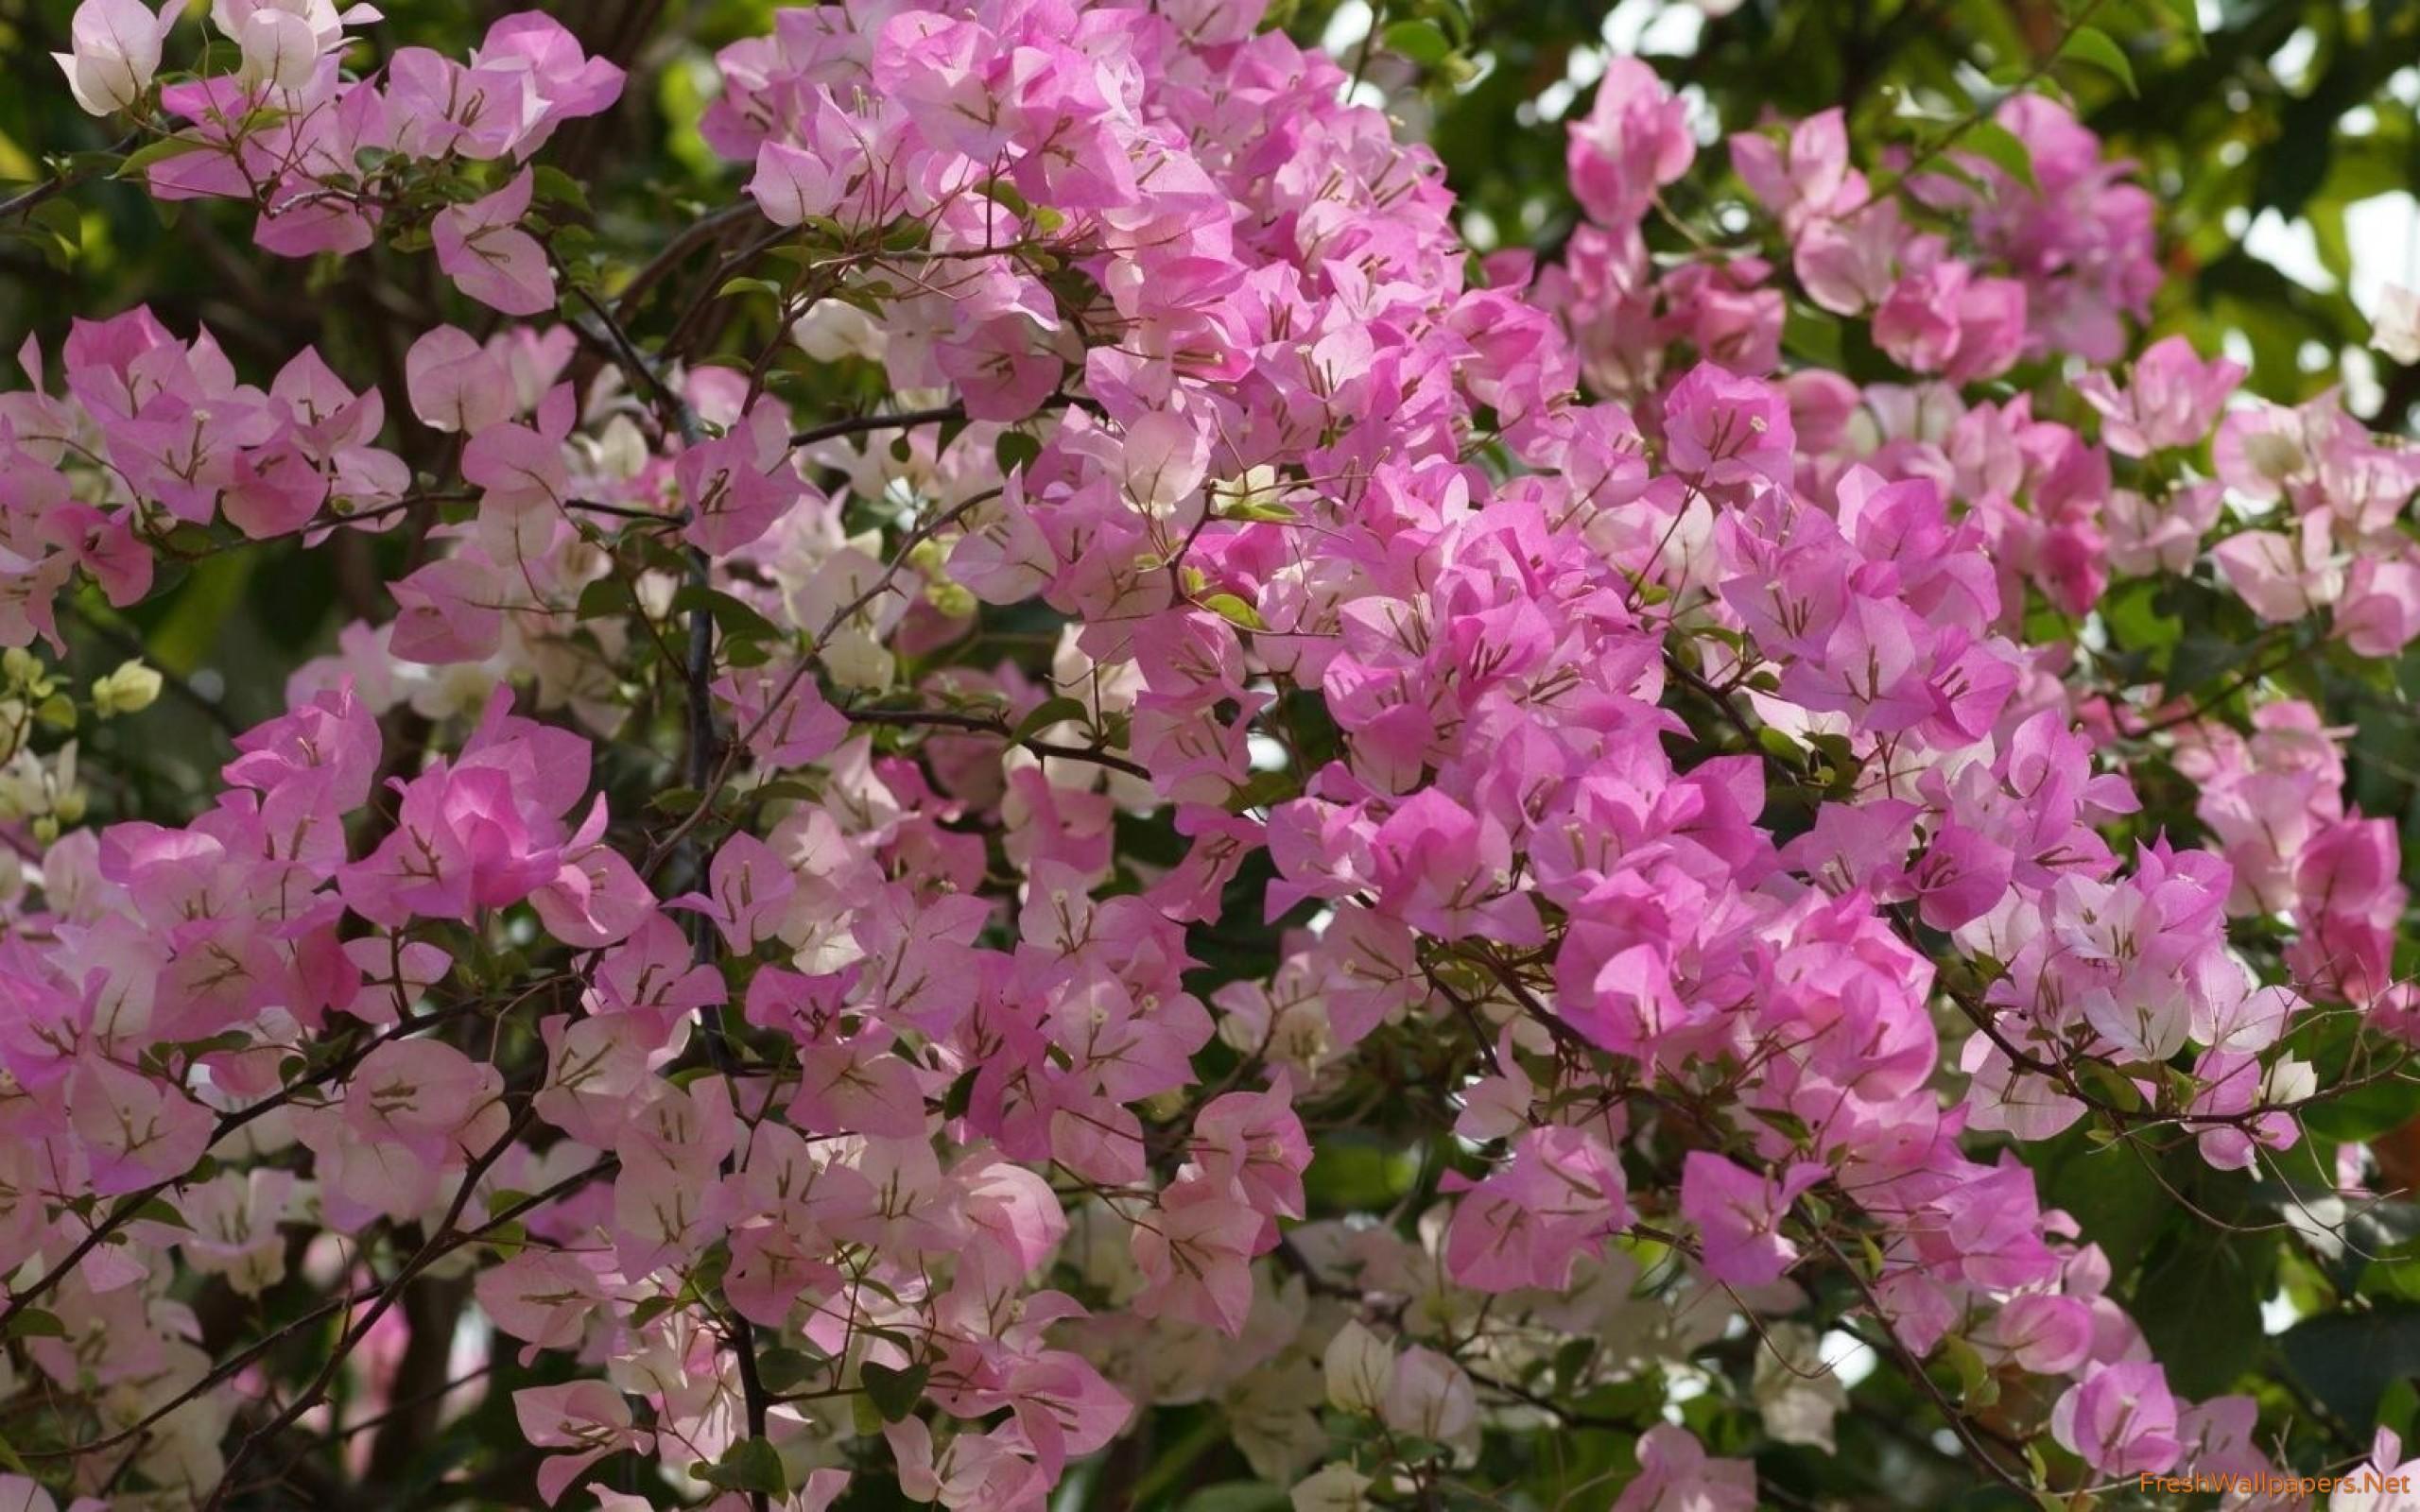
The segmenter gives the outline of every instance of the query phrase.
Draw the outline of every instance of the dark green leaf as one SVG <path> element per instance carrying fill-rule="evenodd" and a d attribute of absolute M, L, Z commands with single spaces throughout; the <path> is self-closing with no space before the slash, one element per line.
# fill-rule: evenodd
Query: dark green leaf
<path fill-rule="evenodd" d="M 994 444 L 995 458 L 1002 472 L 1011 472 L 1029 464 L 1039 456 L 1042 445 L 1038 438 L 1022 431 L 1011 430 L 1001 433 Z"/>
<path fill-rule="evenodd" d="M 533 189 L 536 198 L 570 206 L 584 215 L 592 213 L 586 191 L 579 181 L 563 171 L 551 165 L 540 164 L 534 169 Z"/>
<path fill-rule="evenodd" d="M 751 606 L 726 592 L 692 585 L 682 588 L 675 595 L 672 607 L 678 614 L 704 610 L 726 640 L 779 641 L 785 633 Z"/>
<path fill-rule="evenodd" d="M 1019 741 L 1032 737 L 1047 727 L 1063 722 L 1087 722 L 1090 711 L 1081 700 L 1069 696 L 1062 696 L 1047 699 L 1024 717 L 1015 728 L 1012 738 Z"/>
<path fill-rule="evenodd" d="M 786 1495 L 788 1487 L 780 1457 L 769 1442 L 757 1436 L 735 1441 L 717 1464 L 694 1466 L 692 1473 L 699 1479 L 722 1490 L 763 1493 L 776 1497 Z"/>
<path fill-rule="evenodd" d="M 1288 1493 L 1283 1487 L 1254 1481 L 1231 1481 L 1205 1486 L 1193 1492 L 1179 1504 L 1180 1512 L 1280 1512 L 1289 1505 Z"/>
<path fill-rule="evenodd" d="M 635 611 L 636 605 L 626 583 L 616 577 L 611 576 L 591 581 L 582 588 L 576 606 L 576 617 L 582 621 L 624 615 Z"/>
<path fill-rule="evenodd" d="M 2360 1314 L 2333 1314 L 2307 1319 L 2283 1332 L 2278 1341 L 2289 1368 L 2323 1403 L 2360 1431 L 2373 1425 L 2384 1394 L 2393 1383 L 2420 1377 L 2420 1308 L 2390 1306 Z"/>
<path fill-rule="evenodd" d="M 823 1363 L 801 1350 L 786 1347 L 776 1347 L 759 1351 L 756 1366 L 759 1383 L 769 1393 L 786 1394 L 817 1378 L 824 1368 Z"/>
<path fill-rule="evenodd" d="M 2131 61 L 2123 48 L 2104 31 L 2091 25 L 2076 27 L 2062 49 L 2061 56 L 2088 62 L 2118 79 L 2131 96 L 2139 94 Z"/>
<path fill-rule="evenodd" d="M 896 1422 L 908 1418 L 921 1399 L 929 1375 L 929 1366 L 920 1364 L 904 1370 L 867 1361 L 860 1368 L 861 1382 L 867 1398 L 886 1421 Z"/>
<path fill-rule="evenodd" d="M 2147 1264 L 2131 1300 L 2134 1315 L 2168 1373 L 2169 1387 L 2181 1395 L 2200 1399 L 2225 1393 L 2257 1357 L 2265 1344 L 2260 1304 L 2269 1296 L 2274 1270 L 2275 1246 L 2266 1235 L 2213 1239 L 2205 1228 L 2180 1228 Z"/>

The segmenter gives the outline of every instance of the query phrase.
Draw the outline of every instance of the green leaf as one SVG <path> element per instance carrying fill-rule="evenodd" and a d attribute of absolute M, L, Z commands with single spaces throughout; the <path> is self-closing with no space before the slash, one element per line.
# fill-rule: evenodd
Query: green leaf
<path fill-rule="evenodd" d="M 7 1336 L 20 1338 L 65 1338 L 68 1332 L 60 1319 L 55 1314 L 37 1308 L 27 1308 L 19 1312 L 9 1325 Z"/>
<path fill-rule="evenodd" d="M 2198 0 L 2156 0 L 2157 4 L 2193 43 L 2197 53 L 2205 55 L 2207 51 L 2206 38 L 2201 21 Z"/>
<path fill-rule="evenodd" d="M 583 214 L 591 214 L 591 206 L 585 191 L 579 181 L 559 168 L 543 164 L 534 169 L 533 188 L 536 198 L 569 205 Z"/>
<path fill-rule="evenodd" d="M 943 1119 L 953 1120 L 964 1116 L 970 1107 L 974 1088 L 981 1070 L 981 1066 L 974 1066 L 962 1073 L 952 1084 L 945 1094 L 942 1110 Z"/>
<path fill-rule="evenodd" d="M 61 198 L 48 200 L 35 207 L 24 216 L 24 223 L 47 232 L 60 252 L 69 253 L 79 251 L 83 244 L 83 213 L 72 199 Z"/>
<path fill-rule="evenodd" d="M 1028 199 L 1006 179 L 995 176 L 979 186 L 978 192 L 1021 218 L 1029 215 L 1032 207 Z"/>
<path fill-rule="evenodd" d="M 1268 808 L 1295 798 L 1300 790 L 1298 782 L 1292 774 L 1281 770 L 1254 773 L 1248 781 L 1235 788 L 1226 805 L 1230 812 L 1239 814 L 1253 808 Z"/>
<path fill-rule="evenodd" d="M 752 607 L 728 593 L 693 584 L 681 589 L 674 597 L 672 608 L 678 613 L 706 612 L 727 641 L 779 641 L 785 633 Z"/>
<path fill-rule="evenodd" d="M 155 1196 L 142 1203 L 130 1216 L 130 1221 L 148 1222 L 191 1231 L 192 1225 L 171 1205 L 164 1198 Z"/>
<path fill-rule="evenodd" d="M 1403 1198 L 1417 1178 L 1417 1159 L 1407 1152 L 1389 1148 L 1364 1134 L 1349 1140 L 1341 1136 L 1352 1131 L 1339 1130 L 1336 1138 L 1325 1141 L 1305 1177 L 1306 1194 L 1314 1214 L 1381 1210 Z"/>
<path fill-rule="evenodd" d="M 1029 464 L 1039 456 L 1041 446 L 1039 438 L 1021 431 L 1011 430 L 1002 432 L 994 443 L 995 458 L 1002 472 L 1008 473 Z"/>
<path fill-rule="evenodd" d="M 1582 1380 L 1599 1346 L 1599 1341 L 1595 1337 L 1582 1336 L 1566 1339 L 1556 1351 L 1552 1363 L 1552 1370 L 1555 1381 L 1563 1391 L 1568 1392 Z"/>
<path fill-rule="evenodd" d="M 2388 1306 L 2357 1314 L 2339 1313 L 2309 1318 L 2286 1331 L 2277 1340 L 2289 1368 L 2322 1402 L 2360 1432 L 2375 1424 L 2388 1388 L 2396 1382 L 2420 1377 L 2420 1308 Z"/>
<path fill-rule="evenodd" d="M 781 779 L 752 787 L 747 795 L 752 803 L 766 804 L 780 801 L 815 801 L 821 799 L 823 791 L 820 785 L 806 779 L 794 777 Z"/>
<path fill-rule="evenodd" d="M 1828 312 L 1793 301 L 1787 307 L 1782 337 L 1783 345 L 1788 353 L 1814 366 L 1836 369 L 1843 367 L 1843 333 L 1841 319 Z"/>
<path fill-rule="evenodd" d="M 1757 730 L 1757 741 L 1761 749 L 1795 769 L 1806 769 L 1810 753 L 1787 732 L 1770 726 L 1760 726 Z"/>
<path fill-rule="evenodd" d="M 2274 1273 L 2275 1246 L 2264 1236 L 2254 1242 L 2233 1237 L 2214 1244 L 2208 1229 L 2197 1226 L 2174 1229 L 2164 1246 L 2151 1257 L 2135 1289 L 2130 1309 L 2177 1393 L 2198 1399 L 2221 1394 L 2254 1363 L 2265 1343 L 2260 1309 Z"/>
<path fill-rule="evenodd" d="M 2080 1075 L 2102 1103 L 2128 1112 L 2140 1111 L 2144 1106 L 2141 1092 L 2135 1082 L 2103 1061 L 2087 1059 L 2082 1063 Z"/>
<path fill-rule="evenodd" d="M 2362 1264 L 2357 1276 L 2356 1290 L 2366 1298 L 2397 1298 L 2407 1301 L 2420 1301 L 2420 1247 L 2407 1244 L 2393 1246 L 2383 1251 L 2371 1251 L 2377 1257 Z"/>
<path fill-rule="evenodd" d="M 179 1042 L 173 1047 L 189 1063 L 210 1055 L 241 1051 L 249 1048 L 253 1042 L 251 1036 L 240 1030 L 231 1030 L 202 1039 Z"/>
<path fill-rule="evenodd" d="M 1011 738 L 1020 743 L 1050 726 L 1067 721 L 1088 722 L 1090 711 L 1081 700 L 1069 696 L 1062 696 L 1047 699 L 1022 719 L 1015 728 Z"/>
<path fill-rule="evenodd" d="M 776 1347 L 759 1352 L 756 1363 L 757 1379 L 767 1392 L 785 1395 L 817 1377 L 822 1368 L 822 1364 L 804 1351 L 786 1347 Z"/>
<path fill-rule="evenodd" d="M 2162 1159 L 2136 1146 L 2096 1146 L 2085 1130 L 2080 1128 L 2026 1150 L 2027 1161 L 2035 1168 L 2044 1207 L 2055 1207 L 2074 1216 L 2085 1239 L 2100 1244 L 2118 1276 L 2128 1275 L 2176 1205 L 2148 1162 Z"/>
<path fill-rule="evenodd" d="M 2159 658 L 2175 645 L 2183 631 L 2183 622 L 2169 611 L 2163 600 L 2157 580 L 2140 579 L 2123 584 L 2104 595 L 2098 611 L 2104 626 L 2119 650 Z M 2154 669 L 2165 664 L 2164 661 L 2153 662 Z"/>
<path fill-rule="evenodd" d="M 1422 18 L 1396 22 L 1386 26 L 1380 36 L 1385 47 L 1425 67 L 1432 67 L 1449 58 L 1454 51 L 1452 42 L 1436 23 Z"/>
<path fill-rule="evenodd" d="M 904 1370 L 868 1362 L 861 1366 L 860 1375 L 865 1396 L 887 1423 L 901 1421 L 912 1412 L 921 1398 L 929 1376 L 929 1366 L 921 1364 Z"/>
<path fill-rule="evenodd" d="M 255 552 L 226 552 L 200 562 L 175 595 L 165 617 L 147 637 L 152 662 L 167 670 L 187 676 L 196 671 L 217 644 L 222 632 L 242 619 L 240 612 L 254 566 L 264 558 Z"/>
<path fill-rule="evenodd" d="M 1235 521 L 1288 524 L 1297 523 L 1300 517 L 1292 507 L 1281 502 L 1246 499 L 1223 506 L 1218 511 L 1218 519 Z"/>
<path fill-rule="evenodd" d="M 611 576 L 591 581 L 582 588 L 577 603 L 576 617 L 582 621 L 626 615 L 636 610 L 635 602 L 627 584 L 618 578 Z"/>
<path fill-rule="evenodd" d="M 2409 1439 L 2415 1413 L 2420 1413 L 2420 1393 L 2410 1379 L 2394 1382 L 2384 1394 L 2377 1409 L 2377 1426 L 2395 1432 L 2399 1437 Z"/>
<path fill-rule="evenodd" d="M 1990 1405 L 1996 1400 L 1996 1383 L 1979 1350 L 1964 1338 L 1953 1334 L 1944 1337 L 1938 1349 L 1939 1357 L 1952 1368 L 1959 1380 L 1962 1401 L 1967 1406 L 1979 1408 Z"/>
<path fill-rule="evenodd" d="M 707 1250 L 690 1269 L 686 1283 L 687 1296 L 700 1298 L 706 1297 L 720 1286 L 732 1262 L 728 1246 L 719 1244 Z"/>
<path fill-rule="evenodd" d="M 1228 593 L 1209 594 L 1201 600 L 1201 604 L 1239 627 L 1254 631 L 1266 630 L 1267 627 L 1251 604 L 1237 595 Z"/>
<path fill-rule="evenodd" d="M 1229 1481 L 1204 1486 L 1179 1503 L 1180 1512 L 1278 1512 L 1290 1504 L 1285 1488 L 1257 1481 Z"/>
<path fill-rule="evenodd" d="M 2079 26 L 2070 34 L 2061 50 L 2061 56 L 2090 63 L 2118 79 L 2131 96 L 2139 94 L 2131 61 L 2122 47 L 2105 32 L 2095 26 Z"/>
<path fill-rule="evenodd" d="M 767 1439 L 752 1436 L 734 1443 L 716 1465 L 696 1465 L 691 1471 L 697 1478 L 722 1490 L 763 1493 L 777 1497 L 786 1495 L 788 1489 L 785 1471 L 778 1453 Z"/>
<path fill-rule="evenodd" d="M 2039 193 L 2039 188 L 2027 145 L 2012 131 L 1993 120 L 1980 120 L 1970 128 L 1959 140 L 1959 149 L 1980 157 L 2029 189 Z"/>
<path fill-rule="evenodd" d="M 2301 1121 L 2312 1134 L 2342 1143 L 2366 1142 L 2411 1121 L 2420 1110 L 2420 1089 L 2394 1077 L 2387 1077 L 2339 1094 L 2324 1091 L 2302 1110 Z"/>
<path fill-rule="evenodd" d="M 1745 1110 L 1782 1135 L 1793 1144 L 1802 1146 L 1809 1144 L 1812 1139 L 1811 1132 L 1806 1123 L 1796 1115 L 1781 1109 L 1751 1108 Z"/>
<path fill-rule="evenodd" d="M 2251 648 L 2235 638 L 2198 628 L 2188 630 L 2173 648 L 2166 685 L 2172 696 L 2215 689 L 2227 673 L 2242 662 Z"/>
<path fill-rule="evenodd" d="M 498 1253 L 507 1257 L 516 1256 L 526 1246 L 527 1240 L 527 1228 L 525 1222 L 516 1219 L 505 1223 L 489 1225 L 481 1230 L 482 1241 Z"/>
<path fill-rule="evenodd" d="M 135 178 L 154 164 L 194 153 L 213 149 L 213 144 L 205 140 L 181 135 L 172 135 L 149 144 L 128 155 L 117 167 L 114 177 L 123 180 Z"/>
<path fill-rule="evenodd" d="M 946 454 L 953 443 L 968 427 L 970 421 L 961 414 L 943 421 L 935 430 L 934 450 L 937 458 Z"/>

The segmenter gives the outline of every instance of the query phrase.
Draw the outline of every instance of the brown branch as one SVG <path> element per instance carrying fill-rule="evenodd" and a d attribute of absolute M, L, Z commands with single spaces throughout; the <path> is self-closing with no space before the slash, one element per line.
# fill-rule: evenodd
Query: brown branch
<path fill-rule="evenodd" d="M 186 1404 L 241 1372 L 281 1342 L 330 1316 L 380 1295 L 381 1286 L 365 1286 L 325 1300 L 220 1363 L 199 1381 L 133 1423 L 106 1436 L 56 1450 L 26 1450 L 22 1456 L 28 1459 L 72 1458 L 107 1449 L 139 1436 Z M 598 1177 L 618 1170 L 618 1157 L 610 1156 L 497 1212 L 478 1228 L 451 1236 L 441 1254 L 476 1243 Z"/>
<path fill-rule="evenodd" d="M 715 239 L 736 219 L 756 210 L 753 200 L 741 200 L 701 217 L 684 230 L 636 272 L 615 297 L 614 308 L 617 318 L 626 319 L 645 295 L 684 257 Z"/>
<path fill-rule="evenodd" d="M 467 1164 L 455 1196 L 435 1230 L 380 1291 L 361 1317 L 346 1330 L 315 1378 L 265 1424 L 249 1434 L 229 1459 L 217 1484 L 201 1507 L 201 1512 L 217 1512 L 236 1486 L 238 1471 L 327 1394 L 343 1366 L 375 1326 L 399 1300 L 407 1285 L 454 1247 L 450 1240 L 479 1182 L 520 1138 L 534 1116 L 534 1105 L 527 1103 L 497 1140 Z"/>
<path fill-rule="evenodd" d="M 389 1041 L 484 1006 L 477 1002 L 410 1018 L 377 1035 L 317 1073 L 302 1077 L 252 1106 L 220 1117 L 204 1153 L 231 1134 L 261 1117 L 348 1073 L 376 1049 Z M 23 1289 L 12 1294 L 0 1312 L 0 1332 L 26 1309 L 56 1288 L 93 1251 L 137 1216 L 147 1204 L 182 1183 L 182 1177 L 158 1182 L 126 1195 L 107 1218 L 93 1227 L 60 1261 Z"/>
<path fill-rule="evenodd" d="M 807 446 L 822 440 L 890 429 L 906 429 L 926 424 L 966 421 L 968 417 L 961 403 L 918 410 L 844 417 L 794 432 L 789 439 L 794 447 Z M 1043 400 L 1042 409 L 1093 408 L 1087 401 L 1060 391 Z"/>
<path fill-rule="evenodd" d="M 709 813 L 708 798 L 721 787 L 737 757 L 770 724 L 816 663 L 817 655 L 841 625 L 890 589 L 890 584 L 916 547 L 1000 492 L 996 489 L 977 494 L 911 529 L 876 582 L 834 611 L 814 638 L 814 649 L 795 665 L 754 720 L 724 747 L 722 758 L 705 785 L 700 786 L 700 801 L 665 836 L 657 840 L 640 869 L 643 876 L 651 877 Z"/>
<path fill-rule="evenodd" d="M 967 417 L 962 404 L 953 404 L 903 412 L 841 418 L 794 432 L 790 438 L 792 447 L 804 447 L 827 439 L 893 428 L 911 428 L 925 424 L 965 421 Z"/>
<path fill-rule="evenodd" d="M 2011 88 L 1989 105 L 1977 108 L 1917 151 L 1893 176 L 1876 187 L 1864 204 L 1850 212 L 1851 218 L 1863 215 L 1871 207 L 1897 195 L 1921 170 L 1946 152 L 1970 132 L 1995 116 L 2002 103 L 2025 93 L 2051 71 L 2064 56 L 2067 43 L 2090 23 L 2107 0 L 2087 0 L 2066 22 L 2059 38 Z"/>
<path fill-rule="evenodd" d="M 997 736 L 1041 756 L 1086 762 L 1148 781 L 1150 774 L 1141 765 L 1099 747 L 1074 747 L 1018 735 L 1004 718 L 946 711 L 869 709 L 852 709 L 839 711 L 854 724 L 902 727 L 933 727 Z"/>
<path fill-rule="evenodd" d="M 1813 1236 L 1822 1244 L 1857 1288 L 1903 1367 L 1903 1373 L 1927 1395 L 1972 1459 L 1997 1480 L 2030 1501 L 2036 1488 L 2003 1467 L 1996 1457 L 1983 1448 L 1963 1413 L 1955 1407 L 1929 1376 L 1923 1364 L 1902 1341 L 1872 1285 L 1827 1233 L 1816 1228 Z"/>

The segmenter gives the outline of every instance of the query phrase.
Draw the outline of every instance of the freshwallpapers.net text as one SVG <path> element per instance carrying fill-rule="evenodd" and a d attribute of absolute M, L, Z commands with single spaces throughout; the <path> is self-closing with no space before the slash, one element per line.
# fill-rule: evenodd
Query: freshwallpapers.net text
<path fill-rule="evenodd" d="M 2292 1476 L 2267 1471 L 2157 1475 L 2145 1473 L 2138 1476 L 2138 1490 L 2178 1494 L 2228 1493 L 2271 1496 L 2316 1496 L 2342 1491 L 2378 1494 L 2409 1493 L 2420 1486 L 2420 1476 L 2384 1473 L 2374 1469 L 2364 1469 L 2339 1476 Z"/>

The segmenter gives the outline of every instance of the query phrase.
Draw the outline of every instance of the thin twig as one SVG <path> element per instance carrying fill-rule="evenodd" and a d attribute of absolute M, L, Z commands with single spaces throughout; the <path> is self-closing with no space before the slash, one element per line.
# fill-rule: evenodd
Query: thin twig
<path fill-rule="evenodd" d="M 1150 773 L 1143 765 L 1098 747 L 1076 747 L 1019 735 L 1004 718 L 947 711 L 873 709 L 854 709 L 840 711 L 853 724 L 905 727 L 933 727 L 997 736 L 1041 756 L 1083 761 L 1149 781 Z"/>
<path fill-rule="evenodd" d="M 278 1413 L 246 1436 L 227 1462 L 217 1484 L 200 1512 L 217 1512 L 236 1486 L 238 1471 L 326 1395 L 346 1362 L 404 1293 L 405 1287 L 455 1246 L 450 1241 L 481 1179 L 518 1141 L 534 1116 L 534 1102 L 525 1106 L 499 1139 L 468 1162 L 453 1200 L 432 1234 L 380 1291 L 361 1317 L 346 1330 L 315 1378 Z"/>
<path fill-rule="evenodd" d="M 1859 216 L 1875 205 L 1895 197 L 1920 171 L 1956 145 L 1963 137 L 1996 114 L 2000 105 L 2031 89 L 2060 61 L 2069 42 L 2087 25 L 2107 0 L 2090 0 L 2068 20 L 2060 37 L 2015 84 L 1987 107 L 1979 107 L 1913 154 L 1908 163 L 1872 193 L 1865 203 L 1849 213 L 1849 218 Z"/>
<path fill-rule="evenodd" d="M 29 212 L 43 202 L 90 180 L 101 170 L 98 164 L 58 174 L 0 202 L 0 219 L 8 219 Z M 139 129 L 130 132 L 105 150 L 121 157 L 134 150 L 142 142 L 143 134 Z"/>

